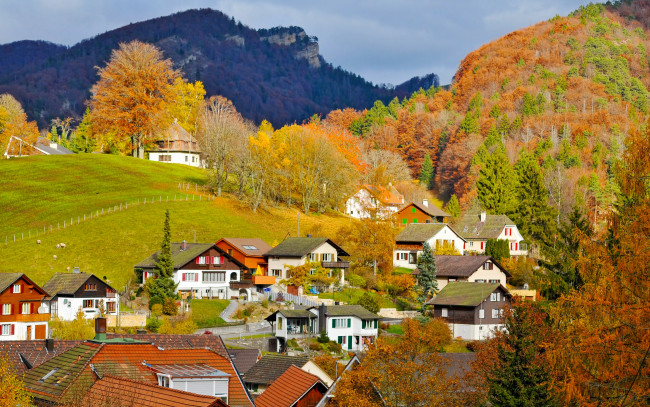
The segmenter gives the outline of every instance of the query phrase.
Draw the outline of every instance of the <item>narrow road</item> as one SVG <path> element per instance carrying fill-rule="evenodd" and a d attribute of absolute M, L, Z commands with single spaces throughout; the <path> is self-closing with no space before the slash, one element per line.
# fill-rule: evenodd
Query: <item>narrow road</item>
<path fill-rule="evenodd" d="M 237 300 L 230 300 L 230 302 L 228 306 L 224 309 L 220 315 L 220 316 L 224 321 L 228 322 L 232 322 L 235 321 L 229 318 L 235 313 L 237 309 L 239 304 Z"/>

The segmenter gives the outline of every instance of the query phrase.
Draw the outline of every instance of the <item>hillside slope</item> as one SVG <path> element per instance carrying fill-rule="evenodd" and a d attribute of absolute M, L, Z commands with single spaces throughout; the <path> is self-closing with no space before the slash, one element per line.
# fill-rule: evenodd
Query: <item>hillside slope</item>
<path fill-rule="evenodd" d="M 188 191 L 183 191 L 184 202 L 180 200 L 181 192 L 177 190 L 178 182 L 202 181 L 202 171 L 185 166 L 155 163 L 126 157 L 95 155 L 65 157 L 35 157 L 28 160 L 7 160 L 0 162 L 0 179 L 14 179 L 20 174 L 20 180 L 13 184 L 14 192 L 0 191 L 0 206 L 4 209 L 0 223 L 11 222 L 19 229 L 28 225 L 55 222 L 52 231 L 33 228 L 29 238 L 25 229 L 24 237 L 5 242 L 4 233 L 0 245 L 0 255 L 3 259 L 2 272 L 25 272 L 39 284 L 43 284 L 55 273 L 78 267 L 83 271 L 107 277 L 119 290 L 133 277 L 133 266 L 160 248 L 165 209 L 170 209 L 171 219 L 172 241 L 211 242 L 224 237 L 259 237 L 271 244 L 278 243 L 287 235 L 297 236 L 299 221 L 301 236 L 309 232 L 330 236 L 350 219 L 336 215 L 301 215 L 295 209 L 273 208 L 252 213 L 245 203 L 226 198 L 211 200 L 202 199 Z M 139 204 L 130 204 L 128 208 L 82 220 L 77 224 L 76 214 L 72 226 L 63 227 L 63 219 L 72 217 L 74 213 L 95 211 L 127 200 L 132 203 L 140 196 Z M 148 195 L 149 200 L 154 195 L 164 197 L 143 203 L 143 198 Z M 56 249 L 58 243 L 65 243 L 66 248 Z M 174 201 L 172 197 L 177 194 L 179 200 Z M 166 202 L 167 193 L 171 200 Z"/>
<path fill-rule="evenodd" d="M 30 118 L 37 120 L 40 127 L 49 126 L 52 117 L 80 117 L 85 109 L 85 101 L 89 98 L 91 86 L 98 80 L 95 67 L 104 66 L 112 50 L 118 48 L 119 43 L 128 42 L 136 39 L 157 45 L 189 81 L 202 80 L 209 96 L 218 94 L 230 99 L 244 116 L 258 123 L 263 119 L 271 121 L 276 127 L 293 122 L 301 122 L 314 114 L 325 114 L 335 108 L 348 106 L 360 109 L 370 107 L 375 99 L 388 100 L 394 96 L 404 96 L 411 85 L 419 83 L 420 79 L 415 79 L 394 91 L 373 85 L 359 76 L 328 64 L 320 55 L 317 40 L 298 27 L 278 27 L 271 29 L 253 30 L 218 11 L 205 9 L 192 10 L 133 24 L 99 35 L 68 48 L 42 42 L 26 41 L 0 46 L 0 54 L 6 57 L 0 64 L 0 93 L 11 93 L 22 103 Z M 437 77 L 431 75 L 421 80 L 426 81 Z"/>

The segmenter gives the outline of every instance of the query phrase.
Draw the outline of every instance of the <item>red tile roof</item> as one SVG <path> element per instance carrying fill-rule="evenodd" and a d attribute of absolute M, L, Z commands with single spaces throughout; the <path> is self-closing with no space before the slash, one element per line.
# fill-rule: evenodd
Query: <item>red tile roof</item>
<path fill-rule="evenodd" d="M 386 188 L 382 186 L 378 186 L 366 184 L 361 187 L 367 190 L 381 202 L 386 205 L 402 205 L 404 202 L 404 197 L 393 187 Z"/>
<path fill-rule="evenodd" d="M 292 365 L 265 390 L 255 401 L 256 407 L 289 407 L 294 405 L 315 386 L 319 386 L 322 395 L 326 392 L 327 388 L 318 377 L 299 368 L 294 365 Z"/>
<path fill-rule="evenodd" d="M 108 375 L 95 382 L 86 395 L 83 401 L 89 405 L 121 405 L 149 407 L 228 407 L 223 401 L 213 396 L 200 395 L 183 391 L 123 378 Z"/>

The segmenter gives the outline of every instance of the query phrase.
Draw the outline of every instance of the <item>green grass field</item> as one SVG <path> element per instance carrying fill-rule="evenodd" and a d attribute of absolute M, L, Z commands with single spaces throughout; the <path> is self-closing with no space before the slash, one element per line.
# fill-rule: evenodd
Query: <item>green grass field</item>
<path fill-rule="evenodd" d="M 183 182 L 202 183 L 206 179 L 203 170 L 181 165 L 165 164 L 119 156 L 82 154 L 70 156 L 43 156 L 0 161 L 0 179 L 4 180 L 0 194 L 0 255 L 3 259 L 2 272 L 23 272 L 42 285 L 55 273 L 78 267 L 83 271 L 106 277 L 115 288 L 122 289 L 126 283 L 134 278 L 133 266 L 160 248 L 165 209 L 169 209 L 171 217 L 172 241 L 214 242 L 223 237 L 259 237 L 273 245 L 283 240 L 287 234 L 297 235 L 298 209 L 266 208 L 254 213 L 242 202 L 225 197 L 213 200 L 191 201 L 173 201 L 173 194 L 179 194 L 178 184 Z M 324 235 L 332 234 L 349 219 L 341 215 L 306 215 L 300 214 L 301 235 L 316 229 Z M 139 199 L 141 203 L 76 224 L 77 216 L 124 202 L 135 202 Z M 5 236 L 24 230 L 24 240 L 5 242 Z M 162 202 L 143 204 L 141 199 L 162 196 Z M 53 224 L 55 230 L 43 234 L 43 225 Z M 74 218 L 73 225 L 63 228 L 63 220 Z M 55 249 L 60 242 L 66 243 L 66 249 Z M 29 239 L 27 231 L 31 228 L 32 232 Z M 61 229 L 55 229 L 58 221 Z M 171 201 L 165 202 L 168 195 Z"/>
<path fill-rule="evenodd" d="M 350 304 L 356 304 L 362 295 L 367 292 L 376 299 L 379 304 L 380 308 L 395 308 L 396 306 L 394 302 L 387 296 L 377 293 L 358 288 L 344 288 L 343 290 L 334 292 L 322 293 L 318 295 L 319 298 L 328 299 L 333 299 L 336 301 L 344 302 Z"/>
<path fill-rule="evenodd" d="M 193 321 L 197 324 L 198 328 L 214 327 L 222 325 L 226 322 L 220 317 L 221 312 L 227 307 L 230 301 L 228 300 L 221 300 L 215 299 L 211 300 L 205 299 L 194 299 L 191 301 L 192 317 Z"/>

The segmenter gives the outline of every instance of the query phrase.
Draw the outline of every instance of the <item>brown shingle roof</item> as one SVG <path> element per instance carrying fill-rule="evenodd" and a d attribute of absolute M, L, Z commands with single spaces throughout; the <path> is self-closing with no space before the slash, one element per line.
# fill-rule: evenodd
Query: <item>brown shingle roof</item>
<path fill-rule="evenodd" d="M 16 341 L 0 341 L 0 353 L 5 353 L 9 356 L 9 361 L 15 372 L 21 375 L 28 370 L 25 362 L 34 367 L 46 362 L 53 357 L 62 353 L 83 342 L 80 340 L 52 340 L 53 346 L 53 350 L 49 352 L 46 348 L 46 340 L 18 340 Z"/>
<path fill-rule="evenodd" d="M 321 395 L 325 393 L 327 388 L 318 377 L 305 371 L 295 366 L 291 366 L 254 401 L 258 407 L 289 407 L 293 406 L 308 392 L 315 386 L 319 388 Z"/>
<path fill-rule="evenodd" d="M 437 276 L 442 277 L 462 277 L 466 278 L 472 275 L 488 261 L 491 261 L 509 277 L 511 276 L 503 267 L 490 256 L 467 256 L 445 255 L 434 256 L 437 270 Z M 419 274 L 419 269 L 416 269 L 413 274 Z"/>
<path fill-rule="evenodd" d="M 124 378 L 108 375 L 95 382 L 88 392 L 84 400 L 89 405 L 96 405 L 100 406 L 109 405 L 120 405 L 151 407 L 224 407 L 228 406 L 215 396 L 200 395 L 170 388 L 160 386 L 150 383 L 146 383 Z"/>
<path fill-rule="evenodd" d="M 242 375 L 249 371 L 259 360 L 261 357 L 261 351 L 258 349 L 228 349 L 231 359 L 237 370 L 240 375 Z"/>
<path fill-rule="evenodd" d="M 429 206 L 425 206 L 414 202 L 411 202 L 403 207 L 397 212 L 400 212 L 412 205 L 414 206 L 426 214 L 432 217 L 451 217 L 451 215 L 441 209 L 433 203 L 429 203 Z"/>
<path fill-rule="evenodd" d="M 361 319 L 381 319 L 381 317 L 368 310 L 360 305 L 335 305 L 331 306 L 327 306 L 325 310 L 325 314 L 330 317 L 349 316 L 355 316 Z"/>
<path fill-rule="evenodd" d="M 181 251 L 181 243 L 171 243 L 172 255 L 172 259 L 174 264 L 174 268 L 177 269 L 192 261 L 197 257 L 214 246 L 214 243 L 187 243 L 187 247 L 186 250 Z M 153 268 L 158 260 L 158 258 L 160 251 L 158 251 L 142 261 L 135 266 L 137 268 Z"/>
<path fill-rule="evenodd" d="M 403 203 L 404 197 L 393 187 L 386 188 L 382 186 L 378 186 L 366 184 L 361 187 L 365 189 L 372 195 L 381 202 L 386 205 L 400 205 Z"/>
<path fill-rule="evenodd" d="M 93 274 L 79 273 L 56 273 L 43 287 L 52 298 L 58 294 L 66 294 L 70 295 L 73 294 L 93 276 Z M 115 290 L 99 278 L 96 278 L 114 291 Z"/>
<path fill-rule="evenodd" d="M 0 293 L 4 292 L 7 288 L 14 284 L 23 274 L 24 273 L 0 273 Z"/>
<path fill-rule="evenodd" d="M 257 238 L 223 238 L 223 240 L 235 247 L 245 255 L 248 256 L 264 256 L 268 251 L 272 249 L 270 245 L 261 239 Z"/>
<path fill-rule="evenodd" d="M 475 307 L 480 304 L 496 290 L 502 286 L 498 283 L 486 283 L 464 282 L 450 282 L 432 299 L 427 302 L 427 304 L 440 305 L 449 305 Z"/>
<path fill-rule="evenodd" d="M 346 252 L 328 238 L 318 237 L 289 237 L 267 252 L 267 256 L 288 257 L 302 257 L 310 253 L 324 243 L 328 243 L 337 250 L 339 256 L 349 256 Z"/>
<path fill-rule="evenodd" d="M 270 353 L 263 356 L 244 376 L 244 382 L 248 383 L 265 384 L 269 384 L 276 380 L 280 376 L 291 366 L 294 365 L 300 367 L 304 366 L 310 359 L 306 356 L 288 356 L 274 353 Z"/>

